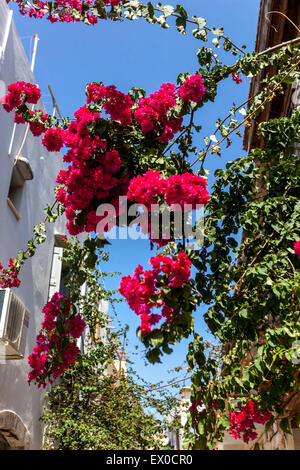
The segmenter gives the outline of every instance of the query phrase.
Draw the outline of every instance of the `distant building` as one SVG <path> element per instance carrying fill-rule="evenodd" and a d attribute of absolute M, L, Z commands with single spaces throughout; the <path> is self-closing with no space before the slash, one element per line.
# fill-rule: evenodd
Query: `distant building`
<path fill-rule="evenodd" d="M 170 431 L 168 433 L 169 445 L 175 450 L 184 450 L 183 434 L 183 430 L 187 422 L 187 417 L 188 409 L 191 404 L 190 401 L 191 391 L 190 387 L 182 387 L 179 393 L 179 404 L 174 411 L 174 417 L 172 412 L 168 418 L 169 423 L 179 414 L 180 423 L 181 427 L 177 433 Z"/>
<path fill-rule="evenodd" d="M 187 417 L 188 409 L 191 404 L 190 399 L 191 395 L 191 391 L 190 387 L 184 387 L 180 390 L 179 397 L 179 406 L 177 409 L 178 412 L 181 409 L 180 415 L 181 427 L 177 433 L 172 432 L 168 432 L 169 444 L 174 450 L 184 450 L 184 428 L 187 422 Z M 227 433 L 225 433 L 223 442 L 219 442 L 216 446 L 218 450 L 246 450 L 247 448 L 246 444 L 243 443 L 242 439 L 237 440 L 233 438 Z M 203 406 L 198 406 L 198 412 L 206 408 Z M 193 431 L 191 428 L 191 432 Z"/>
<path fill-rule="evenodd" d="M 11 305 L 7 308 L 3 305 L 4 291 L 0 296 L 0 325 L 6 325 L 9 341 L 0 341 L 0 449 L 39 449 L 42 441 L 42 425 L 40 420 L 44 392 L 32 384 L 28 386 L 27 379 L 29 369 L 27 358 L 34 348 L 36 337 L 42 321 L 42 309 L 46 302 L 51 291 L 59 291 L 61 278 L 61 262 L 59 256 L 62 241 L 59 235 L 64 233 L 65 222 L 62 217 L 54 224 L 47 224 L 47 238 L 44 244 L 38 246 L 36 254 L 25 263 L 20 273 L 21 287 L 10 289 L 14 295 Z M 5 267 L 10 257 L 14 258 L 19 250 L 26 248 L 28 240 L 32 238 L 34 225 L 42 222 L 45 216 L 43 210 L 47 204 L 54 202 L 54 189 L 56 177 L 63 164 L 61 153 L 49 153 L 41 143 L 41 138 L 34 137 L 29 131 L 26 135 L 26 125 L 14 125 L 14 113 L 8 113 L 0 106 L 0 257 L 1 262 Z M 8 84 L 21 80 L 35 84 L 34 76 L 12 19 L 12 13 L 5 0 L 0 0 L 0 96 L 6 95 Z M 39 102 L 36 109 L 44 109 L 43 103 Z M 19 335 L 23 335 L 23 344 L 19 344 Z M 27 316 L 23 322 L 24 309 Z"/>

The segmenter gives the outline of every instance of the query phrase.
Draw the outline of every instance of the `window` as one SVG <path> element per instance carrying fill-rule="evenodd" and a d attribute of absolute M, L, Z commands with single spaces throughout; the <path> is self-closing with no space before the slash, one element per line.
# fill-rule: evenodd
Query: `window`
<path fill-rule="evenodd" d="M 33 173 L 29 163 L 27 159 L 23 157 L 19 157 L 14 163 L 12 173 L 9 190 L 7 198 L 7 203 L 17 219 L 20 220 L 20 211 L 24 187 L 26 180 L 33 180 Z"/>
<path fill-rule="evenodd" d="M 64 242 L 60 235 L 55 235 L 55 242 L 53 250 L 52 264 L 51 271 L 49 290 L 49 300 L 55 292 L 59 292 L 66 297 L 68 296 L 68 289 L 65 282 L 68 270 L 68 266 L 66 264 L 63 260 L 63 250 Z"/>

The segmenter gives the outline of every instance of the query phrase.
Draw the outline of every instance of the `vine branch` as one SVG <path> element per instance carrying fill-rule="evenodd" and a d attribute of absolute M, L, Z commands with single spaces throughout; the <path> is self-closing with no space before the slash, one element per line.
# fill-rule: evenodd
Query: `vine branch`
<path fill-rule="evenodd" d="M 298 61 L 285 75 L 275 87 L 270 92 L 266 99 L 252 112 L 248 115 L 247 115 L 245 119 L 233 129 L 223 138 L 215 144 L 207 149 L 206 151 L 199 156 L 197 158 L 190 166 L 191 167 L 201 159 L 211 150 L 215 148 L 221 144 L 225 139 L 239 128 L 247 121 L 256 114 L 256 113 L 265 103 L 271 99 L 273 94 L 290 74 L 300 63 L 300 61 Z"/>

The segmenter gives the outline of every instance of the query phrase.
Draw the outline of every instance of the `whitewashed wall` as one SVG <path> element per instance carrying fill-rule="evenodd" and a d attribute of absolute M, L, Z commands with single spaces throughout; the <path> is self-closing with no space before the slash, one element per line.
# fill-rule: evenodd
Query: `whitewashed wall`
<path fill-rule="evenodd" d="M 37 249 L 36 255 L 28 261 L 22 269 L 20 277 L 22 282 L 19 288 L 14 290 L 31 314 L 24 360 L 0 361 L 0 428 L 4 426 L 6 422 L 16 423 L 15 428 L 25 426 L 27 445 L 31 449 L 40 449 L 42 433 L 40 419 L 43 392 L 37 389 L 35 385 L 27 386 L 27 375 L 29 371 L 27 359 L 35 344 L 36 335 L 40 327 L 42 316 L 41 311 L 48 298 L 49 281 L 54 240 L 54 233 L 64 233 L 65 222 L 62 218 L 55 225 L 47 224 L 47 241 Z M 58 153 L 48 153 L 41 143 L 41 137 L 36 138 L 29 132 L 21 155 L 28 159 L 34 174 L 34 179 L 25 183 L 20 212 L 21 219 L 18 221 L 8 205 L 6 200 L 8 193 L 14 157 L 20 146 L 25 130 L 25 125 L 17 125 L 11 156 L 7 155 L 13 129 L 13 113 L 7 114 L 0 105 L 0 260 L 5 267 L 9 258 L 15 256 L 19 249 L 26 248 L 27 242 L 32 236 L 33 226 L 44 219 L 43 208 L 54 201 L 54 194 L 53 190 L 57 173 L 62 166 L 62 156 Z M 11 24 L 5 51 L 1 50 L 5 37 L 5 32 L 9 19 L 9 9 L 5 0 L 0 0 L 0 96 L 6 93 L 7 86 L 11 83 L 20 80 L 36 83 L 14 23 Z M 43 110 L 43 105 L 40 101 L 37 106 Z M 39 59 L 37 53 L 37 66 Z"/>

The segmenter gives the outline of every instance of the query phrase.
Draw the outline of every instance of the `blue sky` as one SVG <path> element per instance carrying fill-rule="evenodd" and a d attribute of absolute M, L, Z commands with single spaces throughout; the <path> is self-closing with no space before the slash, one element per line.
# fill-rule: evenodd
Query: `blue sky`
<path fill-rule="evenodd" d="M 102 81 L 106 85 L 114 84 L 125 94 L 133 86 L 144 88 L 148 94 L 158 89 L 162 83 L 171 82 L 176 83 L 177 75 L 182 72 L 194 73 L 198 68 L 196 51 L 205 44 L 193 38 L 191 32 L 186 36 L 179 35 L 174 26 L 166 31 L 157 25 L 150 25 L 143 20 L 118 22 L 101 21 L 93 27 L 80 24 L 52 24 L 44 19 L 36 20 L 23 17 L 18 13 L 15 5 L 11 4 L 14 12 L 14 20 L 26 52 L 30 59 L 33 43 L 32 36 L 37 33 L 39 38 L 35 72 L 36 79 L 43 93 L 43 99 L 48 112 L 52 111 L 51 100 L 48 89 L 48 83 L 52 88 L 63 116 L 72 116 L 85 100 L 85 85 L 93 81 Z M 181 0 L 181 5 L 185 7 L 189 14 L 206 18 L 208 27 L 224 27 L 226 35 L 239 46 L 246 45 L 248 53 L 254 49 L 260 0 L 216 0 L 209 2 L 202 0 Z M 166 371 L 182 364 L 186 354 L 187 342 L 178 345 L 171 356 L 164 356 L 162 364 L 145 366 L 142 352 L 137 355 L 131 354 L 139 343 L 135 333 L 140 319 L 123 303 L 116 306 L 120 324 L 130 324 L 128 352 L 139 374 L 151 382 L 170 381 L 174 375 Z M 234 102 L 238 105 L 247 99 L 250 79 L 243 77 L 243 83 L 237 86 L 230 78 L 221 85 L 218 96 L 215 103 L 206 105 L 198 113 L 198 123 L 204 127 L 196 140 L 202 145 L 204 137 L 214 133 L 215 123 L 218 117 L 225 117 Z M 124 275 L 131 274 L 139 263 L 147 268 L 148 259 L 154 255 L 147 240 L 115 240 L 110 248 L 110 262 L 103 266 L 103 271 L 120 271 Z M 214 170 L 224 166 L 226 162 L 245 154 L 242 148 L 242 139 L 235 136 L 231 147 L 222 153 L 222 159 L 214 154 L 207 159 L 206 167 L 210 172 L 207 183 L 212 184 Z M 196 323 L 198 332 L 207 338 L 202 317 L 204 311 L 200 308 L 196 314 Z M 120 276 L 106 280 L 106 287 L 110 289 L 119 288 Z M 229 64 L 234 63 L 234 58 L 218 49 L 221 58 Z"/>

